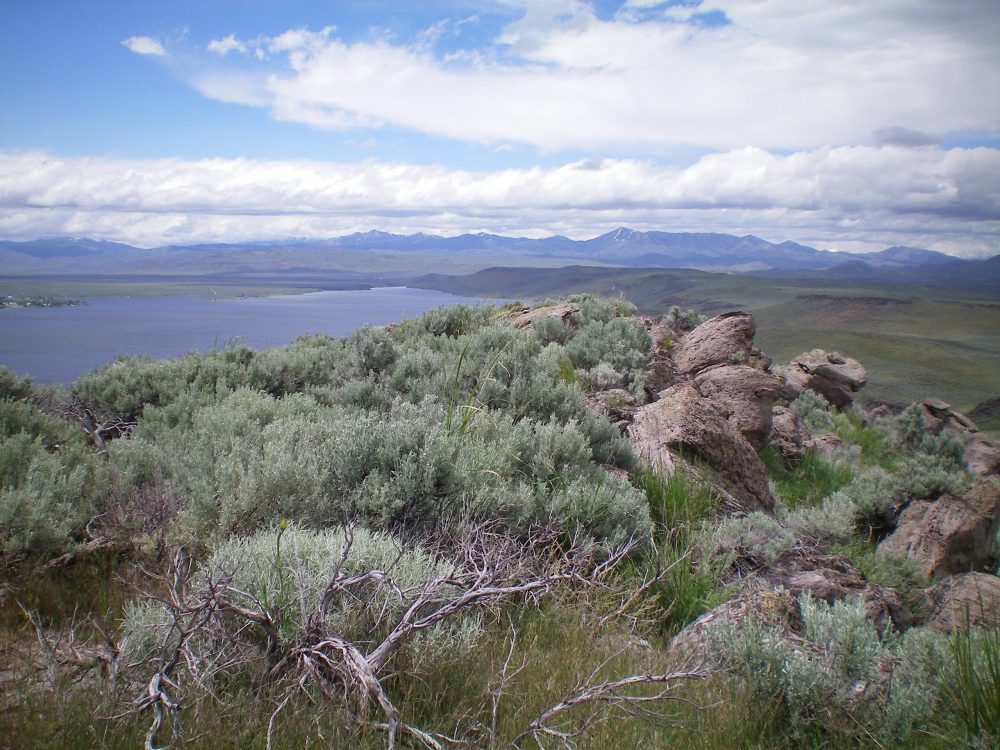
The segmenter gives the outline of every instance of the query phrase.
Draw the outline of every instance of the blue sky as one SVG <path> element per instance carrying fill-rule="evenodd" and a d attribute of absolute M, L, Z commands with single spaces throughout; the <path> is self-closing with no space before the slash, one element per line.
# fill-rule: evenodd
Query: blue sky
<path fill-rule="evenodd" d="M 1000 253 L 1000 11 L 993 0 L 882 0 L 704 0 L 700 2 L 525 0 L 371 2 L 72 2 L 0 0 L 0 236 L 13 239 L 70 234 L 152 244 L 335 235 L 372 228 L 449 234 L 479 230 L 535 236 L 557 233 L 586 238 L 620 225 L 671 231 L 731 231 L 843 249 L 877 249 L 893 244 L 923 245 L 967 256 Z"/>

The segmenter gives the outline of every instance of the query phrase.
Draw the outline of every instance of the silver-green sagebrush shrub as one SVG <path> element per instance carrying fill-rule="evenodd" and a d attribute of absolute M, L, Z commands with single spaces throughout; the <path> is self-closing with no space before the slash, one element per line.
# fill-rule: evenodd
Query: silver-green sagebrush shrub
<path fill-rule="evenodd" d="M 541 316 L 532 323 L 532 330 L 540 342 L 543 346 L 553 343 L 564 345 L 573 337 L 574 332 L 572 328 L 563 321 L 560 317 L 552 316 Z"/>
<path fill-rule="evenodd" d="M 881 741 L 905 740 L 915 727 L 930 721 L 940 706 L 947 637 L 918 627 L 900 637 L 891 630 L 881 637 L 867 617 L 862 600 L 846 600 L 828 604 L 803 594 L 799 600 L 802 623 L 801 635 L 763 626 L 755 621 L 722 625 L 710 636 L 714 655 L 722 665 L 747 679 L 747 684 L 767 699 L 781 699 L 788 711 L 789 728 L 794 736 L 809 734 L 815 726 L 829 732 L 855 737 L 874 737 Z"/>
<path fill-rule="evenodd" d="M 779 516 L 783 524 L 799 538 L 814 542 L 845 542 L 849 540 L 854 530 L 855 518 L 855 509 L 850 500 L 842 493 L 835 493 L 826 497 L 818 506 L 798 508 Z"/>
<path fill-rule="evenodd" d="M 791 404 L 791 409 L 797 412 L 811 433 L 833 432 L 835 428 L 834 414 L 831 406 L 824 398 L 815 392 L 807 389 L 802 392 Z"/>
<path fill-rule="evenodd" d="M 693 309 L 688 309 L 683 311 L 676 305 L 670 307 L 664 318 L 665 323 L 681 333 L 690 331 L 708 319 Z"/>
<path fill-rule="evenodd" d="M 398 354 L 397 350 L 389 334 L 384 328 L 366 325 L 354 331 L 347 339 L 346 344 L 348 355 L 348 360 L 353 369 L 362 376 L 385 371 L 396 361 Z"/>
<path fill-rule="evenodd" d="M 510 413 L 473 409 L 467 422 L 449 418 L 449 410 L 430 397 L 417 404 L 398 398 L 387 411 L 354 412 L 322 405 L 302 394 L 278 399 L 256 391 L 239 390 L 217 404 L 196 411 L 190 429 L 158 429 L 154 434 L 140 428 L 133 439 L 112 444 L 111 464 L 138 487 L 169 487 L 173 495 L 187 499 L 176 532 L 178 540 L 219 538 L 231 533 L 246 534 L 283 518 L 322 527 L 355 518 L 377 527 L 435 533 L 450 528 L 470 511 L 477 519 L 501 521 L 514 530 L 554 518 L 592 530 L 599 539 L 642 534 L 649 523 L 638 491 L 593 463 L 595 447 L 626 463 L 631 453 L 620 444 L 622 437 L 599 433 L 602 422 L 516 420 Z M 578 487 L 570 503 L 565 496 L 568 487 Z"/>
<path fill-rule="evenodd" d="M 796 542 L 795 535 L 771 515 L 760 512 L 754 512 L 742 517 L 726 517 L 713 527 L 707 527 L 702 534 L 700 544 L 704 556 L 717 559 L 725 567 L 735 564 L 759 566 L 775 560 L 793 548 Z"/>
<path fill-rule="evenodd" d="M 221 544 L 195 573 L 186 589 L 194 597 L 209 596 L 210 587 L 225 587 L 238 604 L 256 614 L 266 614 L 274 620 L 281 641 L 278 648 L 287 648 L 318 634 L 307 632 L 312 624 L 310 617 L 319 606 L 332 575 L 339 572 L 345 576 L 357 576 L 373 571 L 384 571 L 386 578 L 375 576 L 362 587 L 352 587 L 350 598 L 334 597 L 324 617 L 324 635 L 344 639 L 363 649 L 380 642 L 410 604 L 399 592 L 415 593 L 429 581 L 449 573 L 448 566 L 429 553 L 418 548 L 403 549 L 393 537 L 359 528 L 316 530 L 285 524 L 241 538 L 234 537 Z M 122 628 L 126 662 L 140 662 L 171 637 L 171 618 L 163 605 L 153 600 L 129 603 Z M 467 616 L 434 628 L 413 643 L 417 662 L 471 646 L 479 630 L 479 619 Z M 231 636 L 234 642 L 254 635 L 246 631 L 246 623 L 234 621 Z M 193 644 L 206 652 L 218 650 L 218 643 Z"/>
<path fill-rule="evenodd" d="M 626 318 L 636 314 L 636 308 L 634 304 L 623 298 L 608 298 L 587 294 L 569 296 L 568 301 L 574 305 L 579 311 L 576 316 L 579 323 L 583 324 L 593 321 L 608 322 L 616 318 Z"/>
<path fill-rule="evenodd" d="M 899 504 L 903 496 L 902 481 L 895 475 L 887 472 L 879 467 L 871 467 L 857 473 L 850 482 L 828 498 L 828 502 L 840 504 L 849 503 L 853 509 L 855 521 L 860 524 L 877 524 L 879 520 L 890 514 Z"/>
<path fill-rule="evenodd" d="M 625 379 L 623 375 L 614 369 L 609 363 L 601 361 L 595 366 L 588 370 L 581 370 L 579 373 L 580 380 L 593 390 L 605 390 L 618 387 L 624 384 Z"/>
<path fill-rule="evenodd" d="M 36 438 L 25 431 L 0 439 L 0 550 L 10 553 L 55 553 L 69 548 L 76 542 L 86 540 L 82 534 L 88 522 L 96 517 L 99 499 L 107 492 L 108 480 L 106 467 L 100 459 L 83 445 L 75 442 L 55 448 L 46 445 L 42 437 Z"/>
<path fill-rule="evenodd" d="M 644 326 L 624 318 L 614 318 L 607 322 L 593 321 L 583 325 L 566 347 L 566 352 L 577 369 L 590 370 L 603 363 L 616 372 L 621 373 L 627 385 L 640 380 L 649 364 L 652 342 L 649 332 Z"/>

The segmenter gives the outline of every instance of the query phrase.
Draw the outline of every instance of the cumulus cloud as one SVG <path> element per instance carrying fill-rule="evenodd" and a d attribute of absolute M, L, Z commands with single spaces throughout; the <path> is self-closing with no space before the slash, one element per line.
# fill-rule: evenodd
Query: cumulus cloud
<path fill-rule="evenodd" d="M 246 53 L 248 48 L 247 44 L 237 39 L 233 33 L 221 39 L 212 40 L 208 43 L 207 50 L 212 53 L 223 57 L 231 52 Z"/>
<path fill-rule="evenodd" d="M 601 18 L 591 5 L 573 0 L 510 2 L 520 13 L 488 46 L 437 57 L 423 38 L 393 44 L 381 37 L 351 43 L 338 37 L 332 26 L 319 31 L 295 29 L 253 43 L 256 56 L 247 56 L 244 63 L 257 74 L 254 97 L 276 117 L 329 129 L 392 125 L 455 139 L 492 144 L 518 142 L 548 149 L 665 148 L 674 144 L 696 144 L 725 151 L 750 145 L 768 149 L 796 149 L 869 142 L 873 131 L 927 133 L 1000 129 L 1000 98 L 988 93 L 1000 89 L 1000 19 L 993 0 L 884 0 L 875 4 L 866 0 L 716 0 L 668 5 L 640 0 L 626 4 L 613 18 Z M 198 83 L 213 72 L 208 58 L 190 79 L 206 95 L 232 101 L 219 87 L 208 89 Z M 231 38 L 229 48 L 248 43 Z"/>
<path fill-rule="evenodd" d="M 166 50 L 159 41 L 147 36 L 133 36 L 123 40 L 121 43 L 131 51 L 138 54 L 157 56 L 166 56 Z"/>
<path fill-rule="evenodd" d="M 729 231 L 844 248 L 881 247 L 891 244 L 923 245 L 964 254 L 1000 253 L 1000 149 L 947 150 L 860 146 L 818 149 L 780 156 L 752 147 L 706 156 L 684 169 L 637 159 L 584 159 L 549 168 L 536 167 L 473 172 L 436 166 L 370 160 L 353 164 L 313 161 L 61 158 L 42 153 L 0 153 L 0 236 L 21 237 L 66 234 L 99 236 L 147 244 L 217 240 L 273 239 L 288 236 L 328 236 L 361 228 L 444 233 L 485 230 L 539 236 L 555 232 L 583 238 L 624 223 L 639 229 Z"/>

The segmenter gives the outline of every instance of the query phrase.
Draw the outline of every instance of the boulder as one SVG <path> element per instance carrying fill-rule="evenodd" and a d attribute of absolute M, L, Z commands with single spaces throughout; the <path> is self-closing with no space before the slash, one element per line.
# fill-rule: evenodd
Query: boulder
<path fill-rule="evenodd" d="M 960 499 L 946 494 L 933 501 L 916 501 L 907 506 L 900 516 L 895 531 L 878 545 L 880 550 L 906 554 L 915 561 L 924 575 L 939 579 L 952 574 L 977 571 L 992 562 L 995 537 L 1000 520 L 1000 493 L 992 481 L 983 478 L 972 485 Z"/>
<path fill-rule="evenodd" d="M 573 314 L 578 312 L 578 308 L 570 303 L 562 303 L 553 305 L 531 309 L 527 309 L 515 314 L 511 319 L 513 326 L 518 329 L 526 329 L 530 328 L 534 321 L 543 317 L 557 317 L 567 323 L 571 322 Z"/>
<path fill-rule="evenodd" d="M 756 330 L 754 319 L 750 314 L 742 312 L 730 312 L 712 318 L 698 326 L 681 340 L 674 355 L 674 361 L 677 371 L 682 374 L 691 375 L 714 365 L 734 363 L 746 363 L 750 361 L 753 337 Z"/>
<path fill-rule="evenodd" d="M 786 390 L 789 397 L 794 398 L 806 390 L 812 390 L 825 398 L 828 402 L 837 407 L 845 407 L 852 403 L 854 393 L 861 389 L 867 381 L 867 371 L 856 359 L 846 358 L 835 352 L 829 353 L 821 349 L 814 349 L 795 358 L 781 368 L 780 372 L 786 383 Z"/>
<path fill-rule="evenodd" d="M 588 405 L 595 411 L 606 415 L 610 421 L 624 433 L 632 421 L 637 408 L 635 395 L 629 390 L 617 388 L 597 392 L 587 396 Z"/>
<path fill-rule="evenodd" d="M 867 617 L 871 620 L 881 635 L 890 625 L 900 633 L 913 625 L 913 618 L 896 590 L 867 582 L 862 573 L 845 556 L 824 554 L 816 550 L 807 550 L 785 555 L 756 573 L 754 586 L 783 589 L 795 596 L 805 593 L 829 603 L 859 596 L 865 603 Z"/>
<path fill-rule="evenodd" d="M 809 434 L 799 414 L 793 410 L 782 406 L 774 406 L 772 413 L 772 427 L 767 441 L 777 449 L 788 465 L 793 465 L 800 459 L 805 452 Z"/>
<path fill-rule="evenodd" d="M 787 591 L 777 590 L 752 590 L 730 599 L 707 612 L 681 630 L 671 641 L 671 648 L 686 654 L 709 656 L 711 633 L 721 626 L 738 625 L 750 620 L 769 628 L 776 628 L 790 635 L 795 632 L 801 630 L 802 624 L 797 598 Z"/>
<path fill-rule="evenodd" d="M 964 449 L 964 462 L 967 471 L 976 476 L 991 476 L 1000 474 L 1000 446 L 981 435 L 976 435 L 969 440 Z"/>
<path fill-rule="evenodd" d="M 719 410 L 730 422 L 758 451 L 764 444 L 772 428 L 772 404 L 781 391 L 781 381 L 775 376 L 747 365 L 723 365 L 702 371 L 695 377 L 695 385 L 701 395 L 713 402 Z"/>
<path fill-rule="evenodd" d="M 812 450 L 820 457 L 829 462 L 834 462 L 843 458 L 849 449 L 846 443 L 836 435 L 832 433 L 820 433 L 811 437 L 805 442 L 804 447 L 808 450 Z"/>
<path fill-rule="evenodd" d="M 937 434 L 946 428 L 956 431 L 961 435 L 975 433 L 979 431 L 975 423 L 965 415 L 952 409 L 950 404 L 939 399 L 929 398 L 916 403 L 921 410 L 921 415 L 925 425 L 930 432 Z"/>
<path fill-rule="evenodd" d="M 926 624 L 942 632 L 950 632 L 956 630 L 965 630 L 968 626 L 977 627 L 995 627 L 1000 621 L 1000 576 L 978 572 L 972 572 L 949 577 L 930 590 L 929 595 L 932 602 L 932 610 Z"/>
<path fill-rule="evenodd" d="M 659 392 L 668 388 L 676 382 L 676 375 L 675 368 L 671 354 L 677 334 L 673 328 L 661 322 L 650 325 L 650 335 L 653 343 L 652 348 L 650 366 L 646 373 L 646 390 L 652 401 L 658 397 Z"/>
<path fill-rule="evenodd" d="M 653 465 L 671 472 L 676 464 L 672 453 L 677 452 L 687 458 L 697 458 L 706 462 L 716 473 L 718 481 L 736 502 L 724 502 L 723 510 L 736 515 L 758 510 L 772 512 L 775 500 L 770 490 L 767 472 L 753 447 L 719 412 L 713 403 L 701 396 L 695 388 L 687 384 L 678 384 L 660 393 L 659 400 L 639 408 L 627 433 L 635 450 Z"/>

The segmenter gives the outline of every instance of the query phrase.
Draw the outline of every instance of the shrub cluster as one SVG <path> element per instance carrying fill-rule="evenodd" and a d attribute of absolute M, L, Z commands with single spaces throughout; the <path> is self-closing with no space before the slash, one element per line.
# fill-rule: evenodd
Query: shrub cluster
<path fill-rule="evenodd" d="M 425 534 L 446 530 L 463 516 L 501 520 L 513 530 L 556 519 L 605 541 L 646 533 L 650 524 L 643 494 L 610 468 L 637 469 L 637 459 L 615 426 L 588 408 L 580 382 L 596 387 L 619 385 L 640 390 L 650 350 L 649 331 L 629 318 L 635 308 L 623 301 L 581 296 L 570 299 L 576 311 L 569 325 L 543 317 L 534 330 L 516 331 L 494 307 L 443 307 L 389 329 L 363 327 L 341 341 L 324 336 L 302 337 L 285 347 L 258 352 L 241 345 L 171 360 L 123 359 L 77 380 L 73 396 L 101 418 L 135 422 L 130 438 L 110 440 L 106 458 L 97 456 L 79 426 L 55 417 L 34 405 L 32 385 L 0 372 L 0 546 L 7 551 L 52 551 L 71 546 L 91 520 L 149 533 L 169 527 L 176 541 L 206 541 L 250 533 L 285 518 L 322 528 L 352 518 L 376 528 Z"/>
<path fill-rule="evenodd" d="M 417 590 L 430 580 L 448 574 L 448 567 L 431 554 L 419 548 L 401 549 L 393 537 L 356 528 L 348 534 L 343 528 L 312 530 L 285 524 L 244 537 L 234 537 L 220 544 L 194 574 L 187 593 L 194 598 L 210 596 L 212 587 L 224 586 L 239 594 L 244 606 L 255 614 L 273 617 L 281 642 L 275 646 L 284 648 L 304 640 L 313 624 L 310 618 L 320 603 L 333 569 L 346 576 L 362 575 L 371 571 L 387 571 L 393 584 L 403 590 Z M 335 597 L 324 614 L 322 636 L 333 636 L 359 644 L 379 643 L 388 633 L 389 623 L 395 622 L 408 606 L 388 581 L 374 579 L 353 591 L 351 601 Z M 122 631 L 126 663 L 142 664 L 176 636 L 169 610 L 161 603 L 147 598 L 127 605 Z M 441 626 L 420 638 L 419 658 L 430 659 L 439 653 L 471 646 L 478 628 L 476 619 L 464 618 Z M 231 635 L 234 647 L 247 635 L 234 625 Z M 196 637 L 208 637 L 197 631 Z"/>
<path fill-rule="evenodd" d="M 866 615 L 863 601 L 840 601 L 831 605 L 803 594 L 799 601 L 802 623 L 801 636 L 753 622 L 720 626 L 712 636 L 713 652 L 722 665 L 745 677 L 762 698 L 779 698 L 787 707 L 792 735 L 807 736 L 816 728 L 851 737 L 875 737 L 882 741 L 906 738 L 915 727 L 931 720 L 940 703 L 943 685 L 947 685 L 948 637 L 917 627 L 900 636 L 889 630 L 881 637 Z"/>

